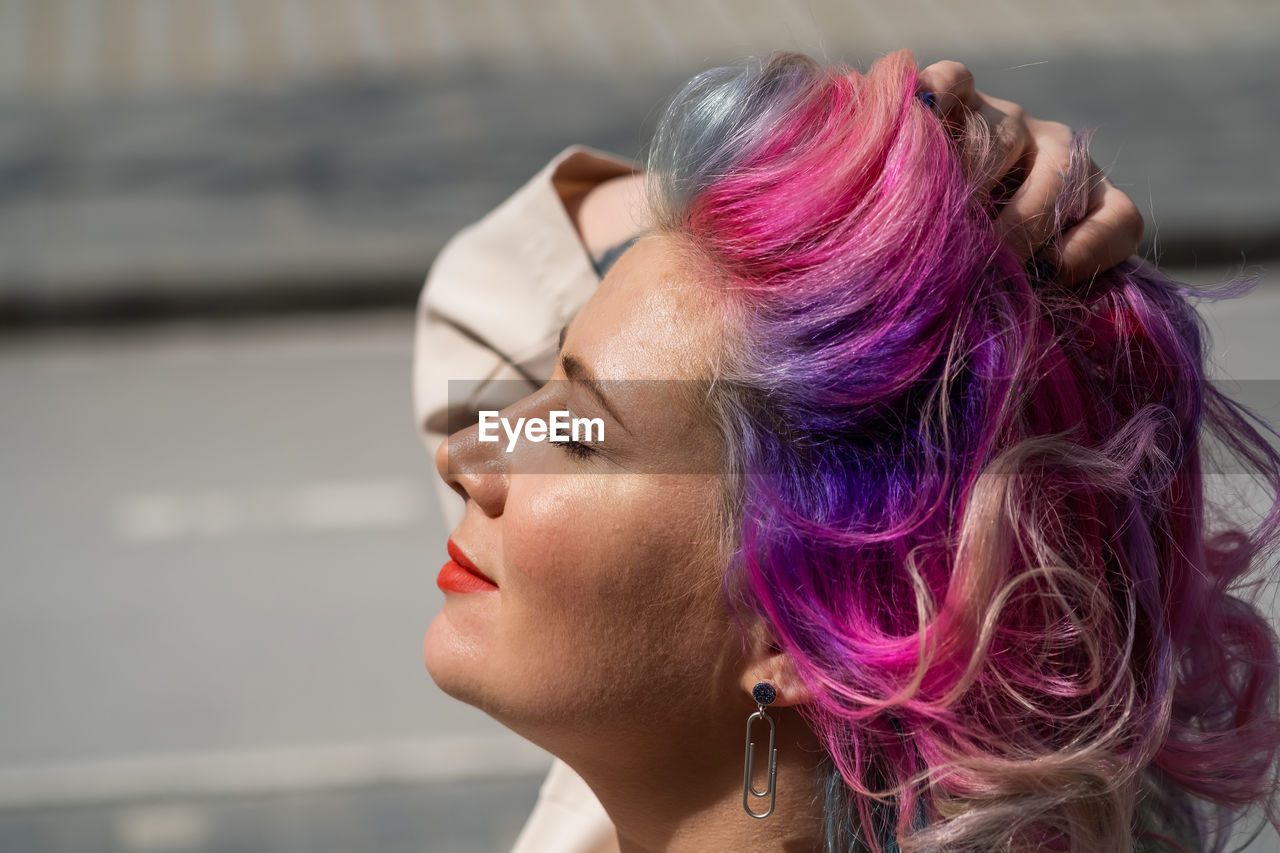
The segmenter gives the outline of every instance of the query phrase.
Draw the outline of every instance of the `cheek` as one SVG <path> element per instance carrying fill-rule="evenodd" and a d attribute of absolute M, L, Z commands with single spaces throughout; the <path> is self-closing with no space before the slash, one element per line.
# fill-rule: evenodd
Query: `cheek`
<path fill-rule="evenodd" d="M 690 620 L 706 626 L 708 618 L 720 612 L 719 565 L 700 535 L 706 528 L 704 517 L 714 505 L 708 478 L 657 475 L 611 474 L 554 478 L 530 478 L 526 484 L 513 484 L 504 512 L 503 554 L 509 577 L 510 604 L 545 622 L 544 629 L 559 626 L 568 632 L 608 634 L 612 643 L 631 649 L 656 642 L 670 646 L 673 630 L 683 640 Z"/>
<path fill-rule="evenodd" d="M 560 595 L 567 589 L 580 593 L 602 593 L 625 579 L 625 568 L 644 558 L 643 550 L 634 546 L 635 535 L 644 525 L 642 499 L 646 490 L 643 478 L 624 474 L 533 476 L 513 480 L 503 514 L 503 560 L 513 583 L 519 584 L 523 595 Z"/>

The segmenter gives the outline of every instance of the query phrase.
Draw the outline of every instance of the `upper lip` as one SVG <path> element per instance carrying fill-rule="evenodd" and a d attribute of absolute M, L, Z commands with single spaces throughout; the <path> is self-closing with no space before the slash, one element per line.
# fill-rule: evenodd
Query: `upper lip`
<path fill-rule="evenodd" d="M 468 572 L 477 576 L 496 586 L 498 585 L 487 575 L 478 569 L 461 548 L 450 538 L 447 542 L 447 550 L 451 559 Z"/>

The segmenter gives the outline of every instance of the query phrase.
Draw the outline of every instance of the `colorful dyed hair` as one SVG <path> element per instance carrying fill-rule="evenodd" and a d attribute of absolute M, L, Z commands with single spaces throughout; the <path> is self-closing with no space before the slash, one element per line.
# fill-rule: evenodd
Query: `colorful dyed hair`
<path fill-rule="evenodd" d="M 830 754 L 829 841 L 831 850 L 1220 850 L 1248 806 L 1260 806 L 1276 826 L 1278 640 L 1258 610 L 1237 593 L 1251 568 L 1271 561 L 1280 527 L 1280 461 L 1248 414 L 1205 381 L 1206 336 L 1189 299 L 1202 295 L 1133 260 L 1075 290 L 1043 281 L 998 241 L 983 186 L 991 168 L 989 136 L 976 120 L 959 142 L 916 95 L 915 62 L 905 51 L 877 61 L 865 76 L 791 54 L 698 75 L 676 98 L 657 131 L 649 164 L 657 230 L 678 237 L 710 285 L 723 290 L 727 317 L 736 327 L 710 397 L 728 447 L 735 552 L 725 589 L 768 623 L 813 695 L 802 711 Z M 1210 513 L 1204 488 L 1211 446 L 1267 488 L 1271 501 L 1251 530 Z M 1081 215 L 1090 177 L 1084 137 L 1079 137 L 1057 219 L 1064 228 Z"/>

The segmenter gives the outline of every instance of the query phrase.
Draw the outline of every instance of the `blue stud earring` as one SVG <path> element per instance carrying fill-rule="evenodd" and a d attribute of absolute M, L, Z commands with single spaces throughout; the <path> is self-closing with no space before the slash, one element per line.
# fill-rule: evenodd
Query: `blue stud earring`
<path fill-rule="evenodd" d="M 775 688 L 767 682 L 759 682 L 752 688 L 752 698 L 756 702 L 758 710 L 749 716 L 746 728 L 743 793 L 743 806 L 747 814 L 760 820 L 768 817 L 773 813 L 776 797 L 777 751 L 775 747 L 776 726 L 774 720 L 765 713 L 765 708 L 776 700 L 777 694 Z M 768 781 L 765 790 L 761 791 L 756 790 L 752 779 L 754 762 L 754 743 L 751 738 L 753 725 L 760 719 L 769 725 L 769 744 L 768 748 L 769 762 Z M 769 797 L 769 804 L 766 810 L 758 813 L 751 808 L 750 796 L 760 799 Z"/>

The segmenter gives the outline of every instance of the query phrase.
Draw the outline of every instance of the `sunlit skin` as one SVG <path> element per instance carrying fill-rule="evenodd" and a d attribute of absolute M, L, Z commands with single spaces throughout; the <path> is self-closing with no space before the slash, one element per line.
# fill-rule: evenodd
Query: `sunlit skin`
<path fill-rule="evenodd" d="M 477 707 L 569 763 L 592 787 L 616 825 L 622 850 L 820 850 L 820 804 L 814 799 L 813 774 L 820 749 L 796 714 L 786 708 L 804 697 L 784 657 L 771 648 L 762 627 L 746 620 L 741 630 L 728 611 L 720 583 L 727 557 L 710 526 L 723 483 L 718 475 L 698 473 L 721 454 L 720 438 L 707 414 L 681 392 L 680 383 L 604 384 L 617 419 L 579 382 L 556 381 L 502 412 L 512 419 L 566 407 L 578 416 L 605 418 L 607 453 L 578 458 L 556 444 L 521 442 L 514 452 L 477 440 L 475 427 L 452 435 L 436 452 L 438 472 L 466 501 L 464 516 L 450 538 L 477 568 L 496 583 L 498 590 L 450 594 L 424 637 L 424 658 L 431 676 L 448 694 Z M 603 380 L 706 380 L 726 331 L 714 290 L 698 282 L 692 265 L 671 237 L 653 236 L 640 241 L 622 257 L 569 326 L 553 379 L 564 380 L 566 359 Z M 753 683 L 766 679 L 780 687 L 778 812 L 766 822 L 746 817 L 741 804 L 743 735 Z"/>
<path fill-rule="evenodd" d="M 526 443 L 514 457 L 459 433 L 437 464 L 468 505 L 439 582 L 448 600 L 426 639 L 426 664 L 443 688 L 553 751 L 583 776 L 609 812 L 624 852 L 821 850 L 824 804 L 834 850 L 854 832 L 873 850 L 917 849 L 1127 850 L 1135 846 L 1221 847 L 1248 805 L 1273 816 L 1280 723 L 1273 688 L 1280 676 L 1276 641 L 1246 582 L 1280 538 L 1280 502 L 1247 531 L 1205 499 L 1202 464 L 1227 447 L 1270 496 L 1280 492 L 1280 455 L 1205 378 L 1207 343 L 1187 289 L 1131 257 L 1142 229 L 1136 209 L 1088 157 L 1087 134 L 1026 117 L 1016 105 L 982 96 L 965 67 L 945 62 L 918 73 L 908 52 L 893 52 L 863 74 L 789 53 L 708 73 L 685 88 L 658 123 L 646 171 L 583 190 L 586 182 L 552 180 L 585 250 L 601 262 L 638 229 L 658 231 L 627 254 L 567 333 L 556 381 L 507 411 L 534 420 L 554 407 L 609 421 L 611 441 L 598 450 Z M 772 819 L 756 823 L 741 810 L 742 729 L 755 680 L 779 686 L 780 798 Z M 590 377 L 698 382 L 723 376 L 711 395 L 610 393 L 620 415 L 592 398 Z M 483 304 L 455 324 L 484 336 Z M 737 520 L 730 529 L 713 529 L 730 494 Z M 748 611 L 730 617 L 721 578 Z M 713 411 L 733 443 L 727 452 L 711 428 Z"/>

